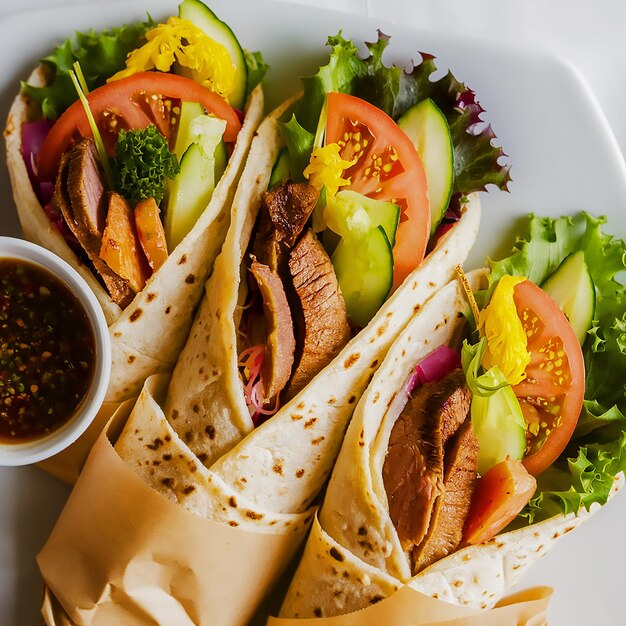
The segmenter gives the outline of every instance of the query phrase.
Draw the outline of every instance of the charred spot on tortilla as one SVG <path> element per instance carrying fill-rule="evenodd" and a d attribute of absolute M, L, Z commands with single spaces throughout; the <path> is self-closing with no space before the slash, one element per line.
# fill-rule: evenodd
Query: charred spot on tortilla
<path fill-rule="evenodd" d="M 187 261 L 187 256 L 186 254 L 182 254 L 177 264 L 180 265 L 185 264 Z"/>
<path fill-rule="evenodd" d="M 318 418 L 312 417 L 314 418 L 311 418 L 304 423 L 304 428 L 307 429 L 312 428 L 315 423 L 316 423 L 317 419 Z"/>
<path fill-rule="evenodd" d="M 140 318 L 143 312 L 142 309 L 138 308 L 139 309 L 134 310 L 130 316 L 130 318 L 129 318 L 131 322 L 134 322 Z"/>
<path fill-rule="evenodd" d="M 300 468 L 296 470 L 295 475 L 297 478 L 301 478 L 304 475 L 305 471 L 304 469 Z"/>
<path fill-rule="evenodd" d="M 162 439 L 158 437 L 156 438 L 155 438 L 151 444 L 146 444 L 146 447 L 150 449 L 151 450 L 158 450 L 164 443 Z"/>
<path fill-rule="evenodd" d="M 192 409 L 194 413 L 198 413 L 199 411 L 199 405 L 196 403 L 195 403 L 192 408 Z"/>
<path fill-rule="evenodd" d="M 147 294 L 147 300 L 148 302 L 152 302 L 157 296 L 158 295 L 153 292 L 151 292 Z"/>
<path fill-rule="evenodd" d="M 169 453 L 167 453 L 163 455 L 163 460 L 166 461 L 170 461 L 172 459 L 172 455 Z"/>
<path fill-rule="evenodd" d="M 228 522 L 230 526 L 235 527 L 236 527 L 240 524 L 237 522 L 232 520 Z"/>
<path fill-rule="evenodd" d="M 216 433 L 215 427 L 210 424 L 205 427 L 205 433 L 209 438 L 210 440 L 214 440 Z"/>
<path fill-rule="evenodd" d="M 136 360 L 136 356 L 132 355 L 130 355 L 127 360 L 129 364 L 131 364 Z"/>
<path fill-rule="evenodd" d="M 299 414 L 293 414 L 292 413 L 291 418 L 293 421 L 298 421 L 302 419 L 303 417 L 303 415 Z"/>
<path fill-rule="evenodd" d="M 334 559 L 340 562 L 343 562 L 344 558 L 344 556 L 334 547 L 332 547 L 329 552 L 330 556 Z"/>
<path fill-rule="evenodd" d="M 350 355 L 344 362 L 343 366 L 347 369 L 355 364 L 361 357 L 361 356 L 358 352 L 354 352 L 356 353 Z"/>
<path fill-rule="evenodd" d="M 182 492 L 184 495 L 188 495 L 194 491 L 195 491 L 196 487 L 193 485 L 188 485 L 183 488 Z"/>
<path fill-rule="evenodd" d="M 246 517 L 253 520 L 261 520 L 264 516 L 264 514 L 255 512 L 251 510 L 246 510 L 245 513 Z"/>
<path fill-rule="evenodd" d="M 195 275 L 194 274 L 190 274 L 185 278 L 185 282 L 188 284 L 194 284 L 196 279 Z"/>
<path fill-rule="evenodd" d="M 362 526 L 358 528 L 358 535 L 362 536 L 366 536 L 367 534 L 367 529 L 363 526 Z"/>
<path fill-rule="evenodd" d="M 228 502 L 231 507 L 236 508 L 237 508 L 237 502 L 234 496 L 231 496 Z"/>
<path fill-rule="evenodd" d="M 324 441 L 325 437 L 323 436 L 321 436 L 311 441 L 312 445 L 317 445 L 323 441 Z"/>
<path fill-rule="evenodd" d="M 317 608 L 314 608 L 313 612 L 315 616 L 315 617 L 320 618 L 323 616 L 323 613 L 321 608 L 319 607 L 315 607 Z"/>
<path fill-rule="evenodd" d="M 277 459 L 274 463 L 273 467 L 272 468 L 273 472 L 274 472 L 280 475 L 283 475 L 283 459 Z"/>
<path fill-rule="evenodd" d="M 171 418 L 172 420 L 176 420 L 179 416 L 179 411 L 175 409 L 174 409 L 171 414 Z"/>
<path fill-rule="evenodd" d="M 161 478 L 161 482 L 165 487 L 169 488 L 173 488 L 174 484 L 174 480 L 171 477 Z"/>
<path fill-rule="evenodd" d="M 354 395 L 352 395 L 348 400 L 348 404 L 353 404 L 356 400 L 356 396 Z"/>

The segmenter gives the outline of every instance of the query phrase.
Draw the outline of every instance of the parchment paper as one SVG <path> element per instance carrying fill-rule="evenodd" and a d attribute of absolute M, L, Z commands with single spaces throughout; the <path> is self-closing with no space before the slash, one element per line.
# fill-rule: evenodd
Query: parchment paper
<path fill-rule="evenodd" d="M 547 624 L 546 610 L 552 593 L 549 587 L 538 587 L 521 592 L 503 600 L 493 609 L 485 611 L 458 606 L 435 599 L 404 586 L 388 598 L 368 608 L 342 616 L 313 619 L 296 619 L 270 618 L 267 626 L 379 626 L 383 625 L 406 626 L 538 626 Z"/>
<path fill-rule="evenodd" d="M 107 429 L 98 439 L 64 510 L 37 561 L 48 588 L 42 611 L 48 626 L 63 624 L 82 626 L 205 626 L 245 625 L 303 541 L 306 528 L 288 532 L 250 532 L 211 521 L 184 510 L 149 487 L 128 468 L 110 445 L 132 408 L 125 404 L 117 411 Z"/>

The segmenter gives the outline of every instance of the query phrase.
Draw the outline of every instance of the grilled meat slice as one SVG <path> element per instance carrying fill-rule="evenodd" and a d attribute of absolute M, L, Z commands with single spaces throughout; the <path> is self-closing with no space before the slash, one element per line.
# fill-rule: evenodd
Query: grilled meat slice
<path fill-rule="evenodd" d="M 412 555 L 414 574 L 457 549 L 462 539 L 465 521 L 468 515 L 477 479 L 478 443 L 472 427 L 470 418 L 466 420 L 450 442 L 444 458 L 445 471 L 443 496 L 438 499 L 433 511 L 427 536 L 419 547 L 414 548 Z"/>
<path fill-rule="evenodd" d="M 74 219 L 80 229 L 95 237 L 101 237 L 104 229 L 106 216 L 106 198 L 105 189 L 94 141 L 90 138 L 83 138 L 73 147 L 70 158 L 67 182 L 68 193 L 71 200 Z"/>
<path fill-rule="evenodd" d="M 261 378 L 263 382 L 263 401 L 268 402 L 284 388 L 290 378 L 294 357 L 295 341 L 292 318 L 282 282 L 278 274 L 267 266 L 254 259 L 251 265 L 251 271 L 259 287 L 263 300 L 266 331 L 265 353 L 261 373 Z"/>
<path fill-rule="evenodd" d="M 337 355 L 350 339 L 351 331 L 345 305 L 330 258 L 312 230 L 308 229 L 293 250 L 289 262 L 289 270 L 293 279 L 293 285 L 300 304 L 304 325 L 304 334 L 302 340 L 302 347 L 288 391 L 289 397 L 293 397 L 302 388 Z"/>
<path fill-rule="evenodd" d="M 437 383 L 423 385 L 414 392 L 392 429 L 383 470 L 383 479 L 388 499 L 390 515 L 405 550 L 411 551 L 422 544 L 429 532 L 434 511 L 440 506 L 439 501 L 445 493 L 446 474 L 445 469 L 445 450 L 448 443 L 465 420 L 469 412 L 470 394 L 466 387 L 462 370 L 456 370 Z"/>
<path fill-rule="evenodd" d="M 252 249 L 259 262 L 268 266 L 285 280 L 290 276 L 287 267 L 290 252 L 305 227 L 307 221 L 315 207 L 320 193 L 311 185 L 304 183 L 295 183 L 287 182 L 263 194 L 263 201 L 261 205 L 258 232 Z"/>
<path fill-rule="evenodd" d="M 128 281 L 119 276 L 99 257 L 102 233 L 98 230 L 100 223 L 100 202 L 106 203 L 106 197 L 99 197 L 99 189 L 104 190 L 101 177 L 97 183 L 93 182 L 94 171 L 92 168 L 91 157 L 86 157 L 86 142 L 94 140 L 84 139 L 63 155 L 57 177 L 53 199 L 55 207 L 59 210 L 72 233 L 77 239 L 114 302 L 124 309 L 131 302 L 135 294 Z M 94 184 L 95 191 L 78 190 L 76 180 L 82 180 L 84 184 Z M 75 159 L 90 170 L 88 174 L 77 174 L 76 165 L 73 166 Z M 71 175 L 73 181 L 71 186 L 69 180 Z M 91 146 L 88 150 L 96 149 Z"/>

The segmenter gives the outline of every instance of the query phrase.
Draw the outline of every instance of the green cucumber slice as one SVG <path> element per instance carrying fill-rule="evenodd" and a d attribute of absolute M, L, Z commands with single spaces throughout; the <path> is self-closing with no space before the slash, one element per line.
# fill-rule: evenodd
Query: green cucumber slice
<path fill-rule="evenodd" d="M 290 177 L 289 158 L 289 154 L 286 148 L 283 147 L 280 151 L 271 173 L 268 189 L 270 189 L 283 182 Z"/>
<path fill-rule="evenodd" d="M 596 296 L 594 283 L 582 251 L 578 251 L 565 258 L 554 273 L 545 280 L 541 287 L 559 306 L 570 322 L 581 345 L 585 342 L 587 331 L 591 328 L 596 306 Z"/>
<path fill-rule="evenodd" d="M 445 214 L 449 204 L 454 180 L 454 151 L 449 127 L 445 116 L 433 101 L 429 97 L 410 108 L 398 121 L 398 125 L 412 141 L 422 161 L 426 175 L 431 213 L 431 234 L 433 233 Z"/>
<path fill-rule="evenodd" d="M 181 159 L 179 175 L 168 185 L 167 206 L 165 211 L 164 226 L 169 252 L 173 250 L 193 227 L 198 218 L 207 206 L 212 196 L 216 184 L 215 171 L 215 159 L 207 158 L 200 146 L 192 142 Z"/>
<path fill-rule="evenodd" d="M 385 300 L 393 285 L 393 255 L 391 246 L 383 228 L 379 226 L 370 230 L 365 236 L 343 239 L 339 242 L 332 255 L 332 263 L 345 301 L 348 314 L 354 324 L 363 327 L 370 321 Z"/>
<path fill-rule="evenodd" d="M 189 145 L 195 140 L 191 133 L 190 129 L 192 120 L 199 116 L 206 114 L 204 108 L 201 104 L 194 102 L 183 102 L 181 106 L 180 114 L 178 122 L 178 127 L 174 149 L 174 152 L 180 162 Z"/>
<path fill-rule="evenodd" d="M 246 103 L 248 71 L 244 53 L 237 39 L 228 25 L 220 20 L 201 0 L 184 0 L 179 6 L 179 17 L 189 20 L 204 31 L 211 38 L 226 48 L 235 67 L 235 83 L 231 92 L 228 96 L 229 104 L 233 107 L 243 110 Z"/>
<path fill-rule="evenodd" d="M 501 388 L 487 396 L 473 395 L 471 403 L 471 414 L 472 426 L 479 443 L 478 465 L 477 469 L 480 475 L 484 475 L 492 467 L 508 457 L 515 460 L 522 460 L 526 447 L 526 423 L 518 401 L 510 385 Z M 497 367 L 493 367 L 479 378 L 482 384 L 494 387 L 506 383 L 506 379 Z"/>
<path fill-rule="evenodd" d="M 354 206 L 362 207 L 367 213 L 372 223 L 373 227 L 381 226 L 383 229 L 392 248 L 395 244 L 396 234 L 400 217 L 400 207 L 390 202 L 376 200 L 350 190 L 341 190 L 336 194 L 336 198 L 350 203 Z"/>

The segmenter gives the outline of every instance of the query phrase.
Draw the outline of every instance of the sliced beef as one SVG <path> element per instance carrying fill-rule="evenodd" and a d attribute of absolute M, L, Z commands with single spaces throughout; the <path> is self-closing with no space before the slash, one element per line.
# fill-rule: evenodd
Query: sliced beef
<path fill-rule="evenodd" d="M 442 505 L 448 475 L 446 471 L 446 449 L 459 428 L 466 420 L 470 406 L 470 393 L 466 386 L 462 370 L 456 370 L 440 382 L 423 385 L 414 392 L 392 429 L 383 470 L 383 479 L 388 499 L 390 515 L 404 549 L 412 552 L 426 540 L 431 528 L 432 518 Z"/>
<path fill-rule="evenodd" d="M 263 200 L 260 211 L 258 231 L 253 248 L 253 252 L 259 262 L 268 266 L 285 280 L 289 275 L 287 265 L 290 252 L 304 228 L 308 219 L 315 208 L 320 193 L 311 185 L 304 183 L 295 183 L 287 182 L 263 194 Z"/>
<path fill-rule="evenodd" d="M 72 149 L 67 180 L 68 193 L 71 200 L 74 219 L 80 229 L 96 237 L 101 237 L 104 229 L 106 217 L 106 192 L 94 142 L 91 138 L 83 138 Z"/>
<path fill-rule="evenodd" d="M 291 398 L 335 357 L 350 339 L 351 331 L 345 305 L 330 258 L 310 228 L 304 234 L 293 250 L 289 260 L 289 270 L 293 280 L 293 284 L 301 309 L 304 329 L 298 362 L 290 383 L 288 394 Z"/>
<path fill-rule="evenodd" d="M 254 259 L 250 269 L 257 283 L 262 296 L 266 330 L 265 353 L 262 367 L 261 376 L 263 383 L 263 401 L 268 402 L 285 387 L 290 377 L 294 359 L 295 341 L 292 318 L 282 281 L 276 272 Z"/>
<path fill-rule="evenodd" d="M 435 505 L 431 519 L 427 536 L 420 546 L 414 549 L 412 555 L 414 574 L 457 549 L 462 539 L 465 521 L 468 515 L 477 479 L 478 442 L 472 428 L 470 419 L 466 419 L 450 443 L 450 447 L 446 452 L 444 462 L 445 467 L 444 492 Z"/>
<path fill-rule="evenodd" d="M 120 307 L 125 308 L 132 300 L 135 294 L 128 282 L 113 271 L 100 257 L 101 237 L 101 210 L 100 203 L 104 202 L 106 207 L 106 198 L 98 191 L 104 188 L 101 177 L 96 184 L 93 180 L 94 172 L 92 168 L 91 157 L 86 156 L 86 142 L 94 142 L 90 139 L 84 139 L 62 156 L 56 182 L 53 200 L 55 206 L 61 213 L 69 228 L 80 244 L 111 297 Z M 77 181 L 83 181 L 84 185 L 94 185 L 94 192 L 79 188 Z M 81 174 L 77 168 L 79 163 L 90 172 Z"/>

